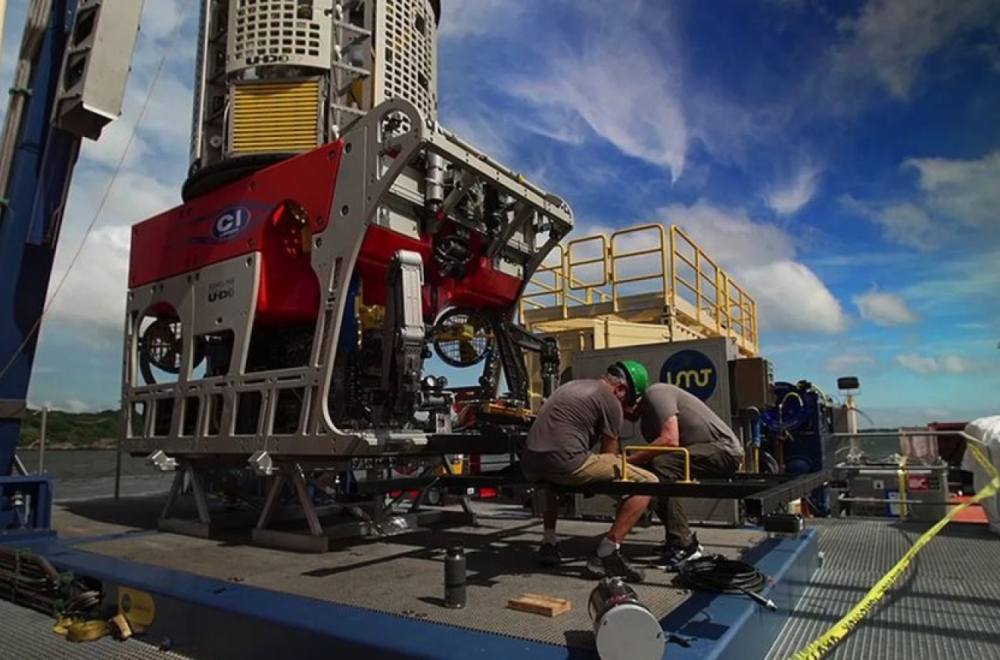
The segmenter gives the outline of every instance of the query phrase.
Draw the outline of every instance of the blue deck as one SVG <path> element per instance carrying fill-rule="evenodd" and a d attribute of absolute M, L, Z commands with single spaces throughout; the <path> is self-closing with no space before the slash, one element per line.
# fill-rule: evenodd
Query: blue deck
<path fill-rule="evenodd" d="M 121 587 L 151 594 L 155 605 L 155 618 L 144 634 L 146 641 L 156 644 L 166 640 L 171 648 L 197 658 L 280 657 L 337 652 L 353 657 L 394 658 L 484 658 L 489 657 L 596 658 L 596 652 L 510 637 L 409 618 L 226 581 L 89 552 L 78 547 L 101 540 L 157 534 L 151 531 L 82 539 L 42 538 L 16 544 L 46 557 L 58 568 L 102 581 L 112 605 Z M 671 658 L 763 658 L 780 631 L 818 564 L 817 534 L 809 530 L 799 539 L 765 539 L 744 557 L 775 580 L 766 593 L 779 607 L 772 614 L 744 596 L 697 593 L 661 621 L 665 631 L 692 640 L 689 649 L 670 643 L 665 654 Z"/>

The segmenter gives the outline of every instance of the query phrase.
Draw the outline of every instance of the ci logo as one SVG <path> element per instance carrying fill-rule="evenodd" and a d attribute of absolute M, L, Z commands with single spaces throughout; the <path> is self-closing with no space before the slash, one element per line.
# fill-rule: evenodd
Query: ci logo
<path fill-rule="evenodd" d="M 717 385 L 717 373 L 714 365 L 706 355 L 698 351 L 692 350 L 684 350 L 671 355 L 664 363 L 661 369 L 660 381 L 674 385 L 689 392 L 703 401 L 707 401 L 714 392 Z"/>
<path fill-rule="evenodd" d="M 250 212 L 246 208 L 240 207 L 233 207 L 223 212 L 214 222 L 211 230 L 214 237 L 219 240 L 228 240 L 238 235 L 250 224 L 251 216 Z"/>

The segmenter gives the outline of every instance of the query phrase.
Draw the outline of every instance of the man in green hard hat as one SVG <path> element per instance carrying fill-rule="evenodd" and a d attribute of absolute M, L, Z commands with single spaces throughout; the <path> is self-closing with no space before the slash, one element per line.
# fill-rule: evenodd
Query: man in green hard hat
<path fill-rule="evenodd" d="M 601 378 L 573 380 L 558 387 L 542 406 L 529 432 L 521 461 L 521 467 L 529 481 L 574 486 L 621 479 L 621 468 L 619 438 L 624 418 L 637 419 L 638 402 L 647 388 L 649 379 L 646 369 L 635 360 L 623 360 L 610 366 Z M 631 566 L 620 553 L 620 543 L 645 512 L 652 498 L 646 496 L 630 496 L 622 502 L 609 533 L 601 539 L 587 563 L 587 570 L 591 577 L 617 576 L 632 582 L 643 581 L 643 571 Z M 555 566 L 561 562 L 555 529 L 559 506 L 558 497 L 550 493 L 544 520 L 544 536 L 539 555 L 544 566 Z M 628 466 L 628 479 L 641 482 L 657 482 L 657 477 L 644 469 Z"/>
<path fill-rule="evenodd" d="M 738 471 L 744 456 L 743 445 L 731 428 L 706 404 L 696 396 L 677 386 L 665 383 L 655 383 L 644 393 L 639 412 L 641 434 L 653 446 L 687 448 L 690 458 L 690 470 L 692 478 L 728 478 Z M 700 557 L 704 553 L 696 534 L 691 531 L 680 498 L 659 498 L 656 504 L 656 511 L 665 529 L 665 541 L 662 555 L 655 565 L 668 571 L 677 571 L 685 563 Z M 679 452 L 660 453 L 639 452 L 629 456 L 629 464 L 643 466 L 665 481 L 676 481 L 684 478 L 685 457 Z"/>

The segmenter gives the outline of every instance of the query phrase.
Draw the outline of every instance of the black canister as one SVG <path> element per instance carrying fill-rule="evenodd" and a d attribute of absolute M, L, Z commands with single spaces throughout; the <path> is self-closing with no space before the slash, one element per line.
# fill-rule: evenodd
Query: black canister
<path fill-rule="evenodd" d="M 456 609 L 463 608 L 466 603 L 466 559 L 462 545 L 457 545 L 447 548 L 444 566 L 445 578 L 445 595 L 444 599 L 446 607 Z"/>

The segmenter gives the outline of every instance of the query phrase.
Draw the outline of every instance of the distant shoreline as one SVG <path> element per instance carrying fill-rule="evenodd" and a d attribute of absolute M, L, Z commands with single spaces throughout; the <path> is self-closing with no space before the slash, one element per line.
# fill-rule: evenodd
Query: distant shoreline
<path fill-rule="evenodd" d="M 66 443 L 45 444 L 45 452 L 54 451 L 60 452 L 63 451 L 113 451 L 117 449 L 117 443 L 104 445 L 106 444 L 85 445 L 79 446 Z M 28 446 L 18 446 L 17 451 L 40 451 L 41 447 L 37 444 L 33 444 Z"/>

